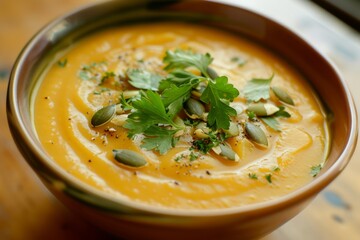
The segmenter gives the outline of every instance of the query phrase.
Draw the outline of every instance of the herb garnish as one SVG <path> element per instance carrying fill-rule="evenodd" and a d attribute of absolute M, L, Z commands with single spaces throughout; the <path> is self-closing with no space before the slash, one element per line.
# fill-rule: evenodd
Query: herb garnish
<path fill-rule="evenodd" d="M 146 70 L 142 69 L 130 69 L 127 71 L 127 75 L 129 78 L 129 83 L 133 86 L 140 89 L 152 90 L 157 91 L 159 86 L 159 83 L 162 78 L 161 76 L 152 73 Z"/>
<path fill-rule="evenodd" d="M 239 158 L 236 153 L 227 142 L 228 138 L 238 136 L 245 137 L 263 147 L 268 147 L 267 135 L 261 126 L 259 119 L 272 128 L 280 132 L 280 123 L 274 118 L 283 117 L 287 118 L 291 116 L 283 106 L 276 106 L 272 103 L 268 103 L 270 99 L 270 85 L 274 75 L 266 79 L 258 78 L 251 79 L 245 86 L 243 93 L 248 103 L 253 105 L 246 111 L 237 111 L 229 104 L 239 96 L 239 90 L 229 83 L 227 77 L 219 75 L 210 65 L 213 59 L 209 53 L 203 54 L 178 49 L 174 51 L 167 51 L 163 60 L 167 74 L 158 74 L 145 69 L 128 69 L 126 73 L 128 83 L 139 90 L 124 91 L 120 93 L 118 106 L 122 106 L 120 111 L 115 114 L 125 114 L 126 121 L 121 126 L 127 129 L 129 138 L 133 138 L 137 135 L 142 135 L 141 147 L 147 150 L 154 150 L 163 155 L 175 146 L 186 130 L 190 128 L 194 134 L 189 142 L 191 151 L 187 158 L 191 161 L 198 159 L 201 154 L 206 154 L 211 151 L 228 159 L 237 162 Z M 100 81 L 99 85 L 109 78 L 116 77 L 114 72 L 108 71 L 106 63 L 101 62 L 83 66 L 79 73 L 79 77 L 83 79 Z M 290 96 L 283 91 L 276 89 L 279 96 L 287 96 L 280 101 L 285 102 Z M 271 183 L 271 173 L 264 177 Z M 253 179 L 258 179 L 255 173 L 248 176 Z M 180 155 L 175 161 L 182 159 L 185 155 Z M 245 117 L 238 118 L 243 113 Z M 96 117 L 101 113 L 100 109 Z M 95 127 L 100 124 L 94 123 Z"/>
<path fill-rule="evenodd" d="M 277 121 L 275 117 L 277 117 L 288 118 L 292 116 L 286 111 L 285 112 L 285 107 L 281 106 L 280 106 L 278 111 L 274 114 L 271 116 L 266 117 L 262 117 L 261 120 L 262 120 L 271 128 L 276 131 L 281 131 L 280 127 L 280 123 Z"/>
<path fill-rule="evenodd" d="M 208 125 L 213 129 L 229 129 L 230 121 L 230 116 L 236 116 L 236 110 L 228 105 L 227 100 L 231 101 L 239 95 L 238 89 L 234 88 L 232 84 L 228 84 L 228 80 L 227 77 L 219 77 L 215 79 L 215 83 L 209 81 L 208 85 L 202 95 L 200 99 L 204 102 L 210 104 L 210 109 L 208 117 Z"/>
<path fill-rule="evenodd" d="M 57 64 L 59 67 L 64 68 L 67 64 L 68 60 L 66 58 L 62 60 L 59 60 L 57 63 Z"/>
<path fill-rule="evenodd" d="M 250 179 L 257 180 L 258 178 L 256 174 L 254 173 L 249 173 L 248 175 Z"/>
<path fill-rule="evenodd" d="M 272 174 L 266 174 L 265 177 L 266 180 L 270 183 L 272 183 Z"/>
<path fill-rule="evenodd" d="M 174 51 L 167 51 L 165 57 L 163 61 L 168 64 L 164 69 L 170 71 L 168 70 L 181 69 L 185 69 L 189 67 L 194 67 L 200 71 L 205 77 L 210 78 L 207 71 L 208 66 L 210 65 L 213 60 L 209 53 L 204 54 L 194 53 L 190 50 L 186 51 L 178 49 Z"/>
<path fill-rule="evenodd" d="M 316 177 L 320 172 L 323 166 L 321 165 L 323 164 L 319 164 L 319 165 L 312 166 L 311 169 L 310 173 L 312 177 Z"/>
<path fill-rule="evenodd" d="M 231 62 L 238 63 L 236 64 L 240 67 L 246 64 L 247 61 L 239 57 L 232 57 L 231 60 Z"/>
<path fill-rule="evenodd" d="M 269 78 L 265 79 L 261 78 L 255 78 L 250 80 L 246 85 L 243 91 L 245 98 L 249 101 L 259 102 L 261 99 L 266 100 L 270 98 L 270 85 L 272 80 L 274 76 L 274 74 Z"/>

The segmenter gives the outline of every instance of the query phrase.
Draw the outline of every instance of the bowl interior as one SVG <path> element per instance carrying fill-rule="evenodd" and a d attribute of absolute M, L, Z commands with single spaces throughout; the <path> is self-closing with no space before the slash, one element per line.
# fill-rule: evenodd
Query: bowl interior
<path fill-rule="evenodd" d="M 357 129 L 357 123 L 354 105 L 350 94 L 344 82 L 331 64 L 323 57 L 298 36 L 276 23 L 259 15 L 240 8 L 208 1 L 169 1 L 160 4 L 150 0 L 141 0 L 137 1 L 111 1 L 85 8 L 53 22 L 38 33 L 24 49 L 14 67 L 11 77 L 8 95 L 8 114 L 9 124 L 17 145 L 27 160 L 43 177 L 49 181 L 60 179 L 69 185 L 76 186 L 70 194 L 76 195 L 77 198 L 90 189 L 78 183 L 74 184 L 73 178 L 58 168 L 44 152 L 37 138 L 31 119 L 31 94 L 41 74 L 55 55 L 81 38 L 95 31 L 107 27 L 151 21 L 189 21 L 216 27 L 227 30 L 259 43 L 274 52 L 293 65 L 311 84 L 326 107 L 331 125 L 332 141 L 328 159 L 320 176 L 308 185 L 292 193 L 293 200 L 301 196 L 308 197 L 319 191 L 335 178 L 346 165 L 355 148 Z M 95 194 L 90 203 L 92 204 L 113 209 L 119 207 L 115 200 L 110 198 L 104 198 L 99 194 Z M 288 201 L 290 196 L 276 201 Z M 90 202 L 88 198 L 83 201 Z"/>

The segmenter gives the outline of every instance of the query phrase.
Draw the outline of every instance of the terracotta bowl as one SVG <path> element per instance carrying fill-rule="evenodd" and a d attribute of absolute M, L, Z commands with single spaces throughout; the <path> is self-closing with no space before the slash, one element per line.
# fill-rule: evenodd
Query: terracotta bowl
<path fill-rule="evenodd" d="M 23 156 L 53 194 L 68 207 L 94 224 L 118 236 L 131 239 L 246 239 L 258 238 L 271 232 L 299 213 L 324 188 L 342 171 L 349 161 L 355 149 L 358 128 L 354 103 L 345 82 L 331 64 L 300 37 L 282 26 L 263 16 L 241 8 L 209 1 L 162 1 L 139 0 L 137 1 L 112 1 L 95 4 L 76 11 L 54 21 L 41 30 L 28 44 L 21 53 L 15 64 L 11 74 L 7 100 L 8 120 L 14 139 Z M 77 180 L 55 164 L 45 152 L 37 137 L 31 120 L 30 99 L 34 87 L 42 72 L 46 68 L 50 58 L 59 51 L 68 47 L 79 39 L 95 31 L 108 27 L 140 22 L 157 21 L 190 21 L 227 30 L 252 40 L 271 50 L 293 65 L 310 83 L 333 116 L 331 149 L 321 174 L 308 184 L 286 196 L 273 200 L 242 207 L 236 207 L 228 209 L 195 211 L 158 209 L 117 199 L 92 188 Z"/>

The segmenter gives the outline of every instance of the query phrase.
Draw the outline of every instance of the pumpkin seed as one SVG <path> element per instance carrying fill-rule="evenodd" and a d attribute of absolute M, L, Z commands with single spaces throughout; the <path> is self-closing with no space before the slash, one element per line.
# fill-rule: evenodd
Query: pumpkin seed
<path fill-rule="evenodd" d="M 116 110 L 116 105 L 114 104 L 102 108 L 96 112 L 95 113 L 92 117 L 91 121 L 91 125 L 94 127 L 98 127 L 103 125 L 109 122 L 115 116 Z"/>
<path fill-rule="evenodd" d="M 292 99 L 286 91 L 279 87 L 272 87 L 272 89 L 276 97 L 281 101 L 290 105 L 294 105 L 293 99 Z"/>
<path fill-rule="evenodd" d="M 230 160 L 237 162 L 239 161 L 239 157 L 231 148 L 231 147 L 226 144 L 220 144 L 219 146 L 221 150 L 220 156 L 221 155 Z"/>
<path fill-rule="evenodd" d="M 210 138 L 209 137 L 209 135 L 205 133 L 206 132 L 202 129 L 196 129 L 194 132 L 194 134 L 197 138 L 202 139 Z"/>
<path fill-rule="evenodd" d="M 123 149 L 119 149 L 121 150 L 114 149 L 113 152 L 115 160 L 122 165 L 129 167 L 136 168 L 143 167 L 148 164 L 147 163 L 147 162 L 143 156 L 131 150 Z"/>
<path fill-rule="evenodd" d="M 274 105 L 270 103 L 254 103 L 250 105 L 247 110 L 253 112 L 258 116 L 260 117 L 269 116 L 279 111 L 279 108 Z"/>
<path fill-rule="evenodd" d="M 182 129 L 178 131 L 174 134 L 174 137 L 178 137 L 182 136 L 185 132 L 185 124 L 184 122 L 180 117 L 176 116 L 174 120 L 174 123 L 178 124 L 177 125 L 182 127 Z"/>
<path fill-rule="evenodd" d="M 195 90 L 191 91 L 191 96 L 196 99 L 200 99 L 200 98 L 202 94 L 206 88 L 207 85 L 205 83 L 201 82 L 202 83 L 199 83 L 197 87 L 196 86 Z"/>
<path fill-rule="evenodd" d="M 201 129 L 205 131 L 203 132 L 209 133 L 210 131 L 210 129 L 211 128 L 207 127 L 207 123 L 205 122 L 201 122 L 196 125 L 196 129 Z"/>
<path fill-rule="evenodd" d="M 234 123 L 235 122 L 230 122 L 230 125 L 228 130 L 224 130 L 224 131 L 228 137 L 232 137 L 237 136 L 239 135 L 239 131 L 238 124 Z"/>
<path fill-rule="evenodd" d="M 221 149 L 219 145 L 212 148 L 212 150 L 218 155 L 222 154 L 221 153 Z"/>
<path fill-rule="evenodd" d="M 190 118 L 195 119 L 202 119 L 205 112 L 205 108 L 203 104 L 199 101 L 196 100 L 192 98 L 189 98 L 185 103 L 184 108 L 186 113 Z"/>
<path fill-rule="evenodd" d="M 128 90 L 130 91 L 126 91 L 122 92 L 123 95 L 125 99 L 128 99 L 133 97 L 136 96 L 140 95 L 140 91 L 136 90 Z"/>
<path fill-rule="evenodd" d="M 243 112 L 243 109 L 244 111 L 242 104 L 241 104 L 237 102 L 230 102 L 230 106 L 235 109 L 235 110 L 238 116 L 239 115 Z"/>
<path fill-rule="evenodd" d="M 122 107 L 122 103 L 121 105 L 120 103 L 116 105 L 116 114 L 119 114 L 117 115 L 124 113 L 124 109 Z"/>
<path fill-rule="evenodd" d="M 194 91 L 191 91 L 191 95 L 193 98 L 200 99 L 200 98 L 202 94 L 202 93 L 196 90 L 192 90 Z"/>
<path fill-rule="evenodd" d="M 118 126 L 123 126 L 128 118 L 128 114 L 120 114 L 122 115 L 118 115 L 114 116 L 111 120 L 111 124 L 112 123 Z"/>
<path fill-rule="evenodd" d="M 246 122 L 245 125 L 245 130 L 251 141 L 252 141 L 263 147 L 268 147 L 268 141 L 266 135 L 262 129 L 254 124 L 249 122 Z"/>
<path fill-rule="evenodd" d="M 207 68 L 207 72 L 211 79 L 216 79 L 218 76 L 217 72 L 213 69 L 213 68 L 209 67 Z"/>

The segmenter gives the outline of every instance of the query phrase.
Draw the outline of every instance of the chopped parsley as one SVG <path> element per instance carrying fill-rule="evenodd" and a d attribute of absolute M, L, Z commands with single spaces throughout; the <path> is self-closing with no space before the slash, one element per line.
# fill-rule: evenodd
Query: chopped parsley
<path fill-rule="evenodd" d="M 245 97 L 248 101 L 252 101 L 257 102 L 261 100 L 266 100 L 270 98 L 270 84 L 274 76 L 273 74 L 270 78 L 266 79 L 258 78 L 254 78 L 249 81 L 245 86 L 244 90 L 243 91 Z"/>
<path fill-rule="evenodd" d="M 270 183 L 272 183 L 272 174 L 266 174 L 265 177 L 266 180 Z"/>
<path fill-rule="evenodd" d="M 258 178 L 257 174 L 253 173 L 249 173 L 248 175 L 250 179 L 257 180 Z"/>
<path fill-rule="evenodd" d="M 217 146 L 225 140 L 225 134 L 217 134 L 213 132 L 210 132 L 209 134 L 209 138 L 199 139 L 193 141 L 192 146 L 193 149 L 197 149 L 198 150 L 204 154 L 208 153 L 212 148 Z"/>
<path fill-rule="evenodd" d="M 65 57 L 65 59 L 61 60 L 60 59 L 57 63 L 58 66 L 62 68 L 66 67 L 68 61 Z"/>
<path fill-rule="evenodd" d="M 230 61 L 235 63 L 240 67 L 246 64 L 247 61 L 239 57 L 232 57 L 230 60 Z"/>
<path fill-rule="evenodd" d="M 323 166 L 321 165 L 323 164 L 319 164 L 319 165 L 312 166 L 311 169 L 310 173 L 312 177 L 316 177 L 320 172 Z"/>

